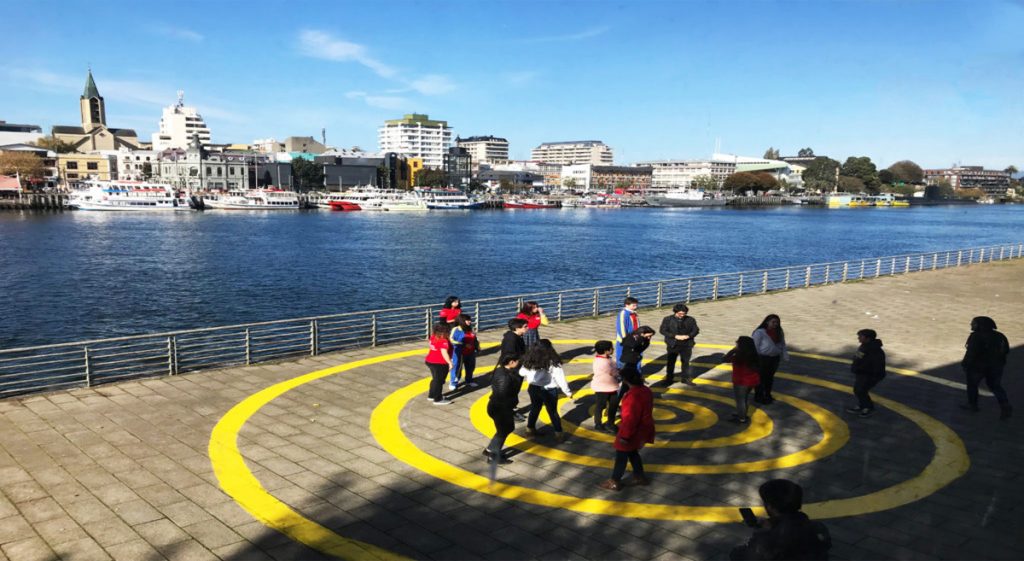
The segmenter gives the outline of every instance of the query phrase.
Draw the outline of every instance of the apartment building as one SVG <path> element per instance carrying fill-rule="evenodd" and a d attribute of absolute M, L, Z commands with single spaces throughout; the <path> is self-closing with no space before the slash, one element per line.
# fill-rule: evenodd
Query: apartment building
<path fill-rule="evenodd" d="M 926 184 L 933 185 L 942 180 L 947 180 L 954 189 L 963 189 L 978 188 L 990 195 L 1005 195 L 1010 186 L 1010 174 L 1004 171 L 996 170 L 987 170 L 980 166 L 957 166 L 952 168 L 942 169 L 928 169 L 924 170 Z"/>
<path fill-rule="evenodd" d="M 456 138 L 455 143 L 457 147 L 464 148 L 468 152 L 473 162 L 478 164 L 485 163 L 497 163 L 509 161 L 509 142 L 505 139 L 492 136 L 474 136 L 466 138 Z"/>
<path fill-rule="evenodd" d="M 728 176 L 736 172 L 737 165 L 734 159 L 716 158 L 696 160 L 659 160 L 636 163 L 636 167 L 648 167 L 652 169 L 651 184 L 652 189 L 659 190 L 690 187 L 693 179 L 699 176 L 711 176 L 721 185 Z"/>
<path fill-rule="evenodd" d="M 586 141 L 572 141 L 543 143 L 532 150 L 532 160 L 565 165 L 585 164 L 602 165 L 613 165 L 613 154 L 612 149 L 600 141 L 588 140 Z"/>
<path fill-rule="evenodd" d="M 430 119 L 427 114 L 406 114 L 402 119 L 388 120 L 378 131 L 379 152 L 396 152 L 410 157 L 422 159 L 424 166 L 439 169 L 444 166 L 444 157 L 451 145 L 452 130 L 446 121 Z"/>
<path fill-rule="evenodd" d="M 201 116 L 194 107 L 184 105 L 184 92 L 179 90 L 176 104 L 164 108 L 159 124 L 159 131 L 152 134 L 152 147 L 154 151 L 161 152 L 169 148 L 187 148 L 196 135 L 203 146 L 211 143 L 211 132 Z"/>

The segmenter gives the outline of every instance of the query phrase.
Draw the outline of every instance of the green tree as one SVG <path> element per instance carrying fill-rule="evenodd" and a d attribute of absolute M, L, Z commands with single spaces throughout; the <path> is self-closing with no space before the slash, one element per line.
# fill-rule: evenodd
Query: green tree
<path fill-rule="evenodd" d="M 883 186 L 887 185 L 891 186 L 896 184 L 898 180 L 891 170 L 887 169 L 879 170 L 879 178 L 880 182 Z"/>
<path fill-rule="evenodd" d="M 860 193 L 865 192 L 866 187 L 863 181 L 859 178 L 842 175 L 839 178 L 839 187 L 840 191 L 850 193 Z"/>
<path fill-rule="evenodd" d="M 888 169 L 898 181 L 908 184 L 921 184 L 924 179 L 924 173 L 921 167 L 913 161 L 906 160 L 902 160 L 891 165 Z"/>
<path fill-rule="evenodd" d="M 840 167 L 840 162 L 827 157 L 816 157 L 813 161 L 809 163 L 801 176 L 807 189 L 813 191 L 830 191 L 836 186 L 836 172 Z"/>
<path fill-rule="evenodd" d="M 890 185 L 886 187 L 885 186 L 884 191 L 905 196 L 910 197 L 914 196 L 916 189 L 913 185 Z"/>
<path fill-rule="evenodd" d="M 575 179 L 570 177 L 563 180 L 562 183 L 563 187 L 567 190 L 574 191 L 577 187 L 577 183 Z"/>
<path fill-rule="evenodd" d="M 924 194 L 926 199 L 938 199 L 951 198 L 954 194 L 954 190 L 948 179 L 940 179 L 935 184 L 926 186 Z"/>
<path fill-rule="evenodd" d="M 150 162 L 144 162 L 142 168 L 142 174 L 144 179 L 147 180 L 151 179 L 153 175 L 153 170 L 152 166 Z"/>
<path fill-rule="evenodd" d="M 435 169 L 424 169 L 417 174 L 416 179 L 416 185 L 423 187 L 444 187 L 448 186 L 448 180 L 447 175 L 443 170 Z"/>
<path fill-rule="evenodd" d="M 292 160 L 292 169 L 293 183 L 297 191 L 302 192 L 306 192 L 319 189 L 324 185 L 324 176 L 323 167 L 309 160 L 297 157 Z"/>
<path fill-rule="evenodd" d="M 809 147 L 805 147 L 807 148 L 803 148 L 798 151 L 798 156 L 801 157 L 813 157 L 814 155 L 813 149 Z"/>
<path fill-rule="evenodd" d="M 22 188 L 27 188 L 42 178 L 44 169 L 42 158 L 31 152 L 19 151 L 5 151 L 0 153 L 0 175 L 19 176 Z"/>
<path fill-rule="evenodd" d="M 726 178 L 723 184 L 723 189 L 737 193 L 743 193 L 749 191 L 768 191 L 777 188 L 777 181 L 771 174 L 764 172 L 738 172 L 730 175 Z"/>
<path fill-rule="evenodd" d="M 766 159 L 770 159 L 775 160 L 779 159 L 780 155 L 780 151 L 773 147 L 769 147 L 765 152 L 763 157 Z"/>
<path fill-rule="evenodd" d="M 690 187 L 694 189 L 701 189 L 707 191 L 712 191 L 720 189 L 718 182 L 712 175 L 700 175 L 693 178 L 691 182 Z"/>
<path fill-rule="evenodd" d="M 1019 171 L 1017 167 L 1013 165 L 1011 165 L 1006 168 L 1003 170 L 1007 173 L 1012 176 L 1018 173 Z"/>
<path fill-rule="evenodd" d="M 874 163 L 872 163 L 869 157 L 851 157 L 846 160 L 841 169 L 841 175 L 857 178 L 863 182 L 866 192 L 873 194 L 878 194 L 880 182 L 877 169 Z"/>
<path fill-rule="evenodd" d="M 51 136 L 38 138 L 35 142 L 37 146 L 51 150 L 57 153 L 71 153 L 76 151 L 74 145 Z"/>

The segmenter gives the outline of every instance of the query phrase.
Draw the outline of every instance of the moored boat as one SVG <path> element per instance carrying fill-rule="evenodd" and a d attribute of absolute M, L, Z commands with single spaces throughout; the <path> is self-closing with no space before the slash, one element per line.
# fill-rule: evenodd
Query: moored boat
<path fill-rule="evenodd" d="M 507 209 L 545 209 L 560 208 L 560 202 L 548 199 L 530 198 L 524 198 L 522 199 L 513 199 L 504 201 L 503 207 Z"/>
<path fill-rule="evenodd" d="M 299 201 L 296 192 L 275 189 L 256 189 L 244 191 L 237 190 L 219 194 L 207 195 L 203 197 L 205 208 L 219 210 L 294 210 L 299 209 Z"/>
<path fill-rule="evenodd" d="M 701 189 L 690 189 L 671 189 L 659 194 L 653 194 L 644 198 L 649 206 L 663 207 L 703 207 L 724 206 L 727 202 L 726 198 L 705 191 Z"/>
<path fill-rule="evenodd" d="M 416 197 L 423 202 L 427 209 L 438 210 L 463 210 L 484 208 L 485 203 L 471 199 L 462 190 L 451 188 L 420 188 L 415 190 Z"/>
<path fill-rule="evenodd" d="M 156 183 L 116 180 L 110 181 L 94 181 L 85 182 L 84 187 L 73 191 L 69 194 L 67 206 L 72 209 L 83 210 L 122 211 L 184 211 L 191 210 L 187 195 L 175 193 L 171 185 Z"/>

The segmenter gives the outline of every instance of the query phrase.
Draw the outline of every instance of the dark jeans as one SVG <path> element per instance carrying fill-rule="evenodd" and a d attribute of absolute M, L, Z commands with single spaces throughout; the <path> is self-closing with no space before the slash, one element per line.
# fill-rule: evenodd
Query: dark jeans
<path fill-rule="evenodd" d="M 607 424 L 613 425 L 616 417 L 619 401 L 619 396 L 618 392 L 595 392 L 596 402 L 594 417 L 595 425 L 602 425 L 602 415 L 607 405 Z"/>
<path fill-rule="evenodd" d="M 680 373 L 685 380 L 691 377 L 689 372 L 690 362 L 692 356 L 693 346 L 688 346 L 672 349 L 667 352 L 666 359 L 666 380 L 670 382 L 674 380 L 675 367 L 677 356 L 680 362 Z"/>
<path fill-rule="evenodd" d="M 985 369 L 976 371 L 966 372 L 967 384 L 968 402 L 972 405 L 977 406 L 978 400 L 979 387 L 982 380 L 984 380 L 989 389 L 995 396 L 1000 406 L 1004 408 L 1009 405 L 1007 393 L 1001 384 L 1001 380 L 1003 372 L 1003 367 L 994 368 L 990 367 Z"/>
<path fill-rule="evenodd" d="M 759 401 L 763 401 L 770 399 L 776 372 L 780 362 L 781 356 L 771 356 L 761 355 L 758 357 L 760 382 L 755 391 L 755 399 Z"/>
<path fill-rule="evenodd" d="M 475 371 L 476 363 L 476 355 L 471 354 L 462 356 L 462 366 L 465 377 L 465 383 L 473 382 L 473 375 Z"/>
<path fill-rule="evenodd" d="M 874 404 L 869 394 L 869 390 L 876 386 L 882 379 L 874 376 L 857 374 L 855 376 L 854 393 L 857 398 L 859 407 L 862 409 L 874 410 Z"/>
<path fill-rule="evenodd" d="M 528 391 L 531 401 L 531 405 L 527 423 L 528 428 L 535 429 L 537 420 L 540 414 L 541 406 L 545 408 L 550 418 L 552 426 L 556 432 L 562 432 L 562 427 L 559 415 L 557 409 L 557 388 L 547 389 L 537 385 L 529 384 Z"/>
<path fill-rule="evenodd" d="M 733 384 L 736 407 L 738 416 L 742 418 L 747 418 L 747 415 L 750 393 L 753 388 L 749 386 L 742 386 L 737 384 Z"/>
<path fill-rule="evenodd" d="M 539 340 L 539 329 L 527 329 L 523 336 L 523 340 L 526 348 L 529 348 L 536 344 Z"/>
<path fill-rule="evenodd" d="M 487 447 L 495 456 L 500 455 L 508 435 L 514 431 L 515 425 L 513 414 L 513 406 L 509 403 L 497 403 L 492 401 L 488 403 L 487 412 L 495 424 L 495 434 Z"/>
<path fill-rule="evenodd" d="M 620 481 L 625 473 L 626 461 L 628 459 L 632 467 L 634 477 L 644 477 L 643 463 L 638 450 L 626 452 L 616 450 L 615 461 L 611 478 L 616 481 Z"/>
<path fill-rule="evenodd" d="M 432 378 L 430 383 L 428 396 L 431 400 L 438 401 L 443 399 L 443 387 L 445 380 L 448 375 L 449 371 L 448 365 L 444 363 L 438 364 L 430 363 L 426 363 L 431 373 Z"/>

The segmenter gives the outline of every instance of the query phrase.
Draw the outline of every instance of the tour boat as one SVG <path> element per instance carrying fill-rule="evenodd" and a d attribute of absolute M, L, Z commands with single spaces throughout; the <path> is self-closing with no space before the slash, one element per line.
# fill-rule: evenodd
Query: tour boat
<path fill-rule="evenodd" d="M 515 199 L 503 201 L 503 207 L 507 209 L 542 209 L 559 208 L 560 204 L 556 201 L 545 199 L 533 199 L 527 198 L 525 199 Z"/>
<path fill-rule="evenodd" d="M 428 209 L 441 210 L 461 210 L 482 208 L 486 205 L 481 201 L 477 201 L 470 199 L 462 190 L 451 188 L 420 188 L 415 190 L 416 195 L 424 204 Z"/>
<path fill-rule="evenodd" d="M 345 211 L 343 212 L 359 211 L 363 209 L 358 204 L 351 202 L 343 200 L 336 200 L 328 202 L 328 209 L 335 211 Z"/>
<path fill-rule="evenodd" d="M 381 189 L 369 186 L 355 188 L 341 193 L 332 193 L 327 196 L 331 201 L 331 208 L 338 210 L 341 206 L 337 202 L 347 203 L 358 206 L 360 210 L 395 211 L 427 211 L 427 205 L 417 197 L 413 192 L 396 189 Z"/>
<path fill-rule="evenodd" d="M 252 190 L 235 190 L 225 193 L 204 196 L 203 200 L 206 208 L 218 210 L 292 210 L 299 209 L 299 200 L 295 192 L 276 189 L 256 189 Z"/>
<path fill-rule="evenodd" d="M 185 211 L 190 210 L 187 196 L 175 193 L 171 185 L 134 181 L 113 180 L 115 181 L 86 181 L 84 187 L 71 192 L 68 199 L 68 207 L 79 210 L 128 211 Z"/>
<path fill-rule="evenodd" d="M 726 205 L 727 201 L 724 197 L 716 196 L 701 189 L 681 188 L 683 189 L 670 189 L 661 194 L 656 194 L 648 195 L 645 199 L 650 206 L 663 207 L 705 207 L 722 206 Z"/>

